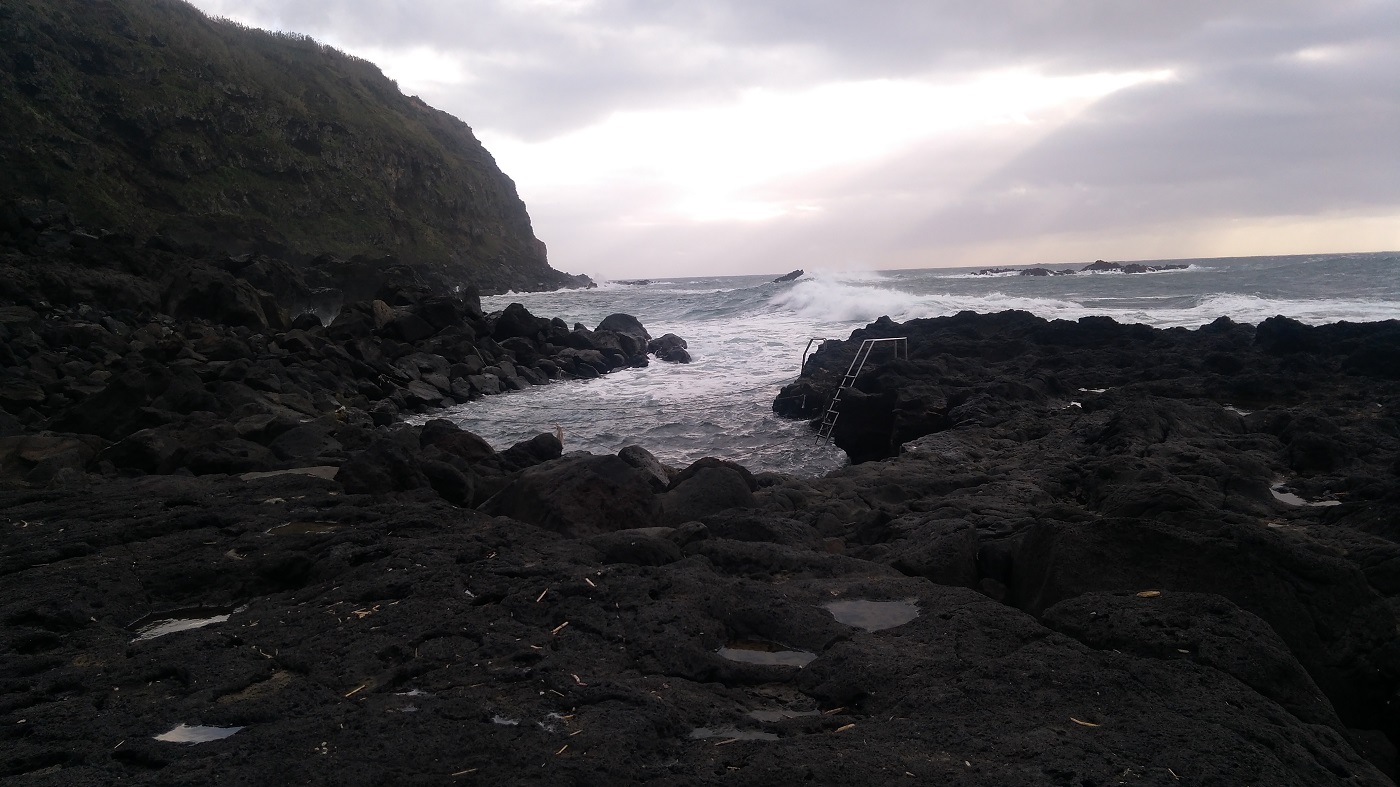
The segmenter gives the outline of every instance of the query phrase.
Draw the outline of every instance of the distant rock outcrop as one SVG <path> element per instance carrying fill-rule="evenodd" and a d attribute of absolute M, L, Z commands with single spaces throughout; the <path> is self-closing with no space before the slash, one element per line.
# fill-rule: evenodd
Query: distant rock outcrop
<path fill-rule="evenodd" d="M 1015 274 L 1023 276 L 1043 277 L 1069 275 L 1086 272 L 1117 272 L 1133 274 L 1185 269 L 1191 267 L 1187 264 L 1148 265 L 1140 263 L 1125 264 L 1097 260 L 1078 270 L 1057 270 L 1041 267 L 1020 269 L 1016 268 L 991 268 L 977 271 L 972 275 L 985 276 Z"/>
<path fill-rule="evenodd" d="M 800 269 L 797 269 L 777 278 L 772 281 L 775 283 L 780 283 L 793 281 L 804 275 L 804 270 Z"/>

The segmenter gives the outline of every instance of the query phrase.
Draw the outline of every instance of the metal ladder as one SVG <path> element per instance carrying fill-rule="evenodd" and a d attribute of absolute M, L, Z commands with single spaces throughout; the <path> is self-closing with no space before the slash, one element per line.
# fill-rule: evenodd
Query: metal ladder
<path fill-rule="evenodd" d="M 883 343 L 893 343 L 896 358 L 908 359 L 907 337 L 893 337 L 889 338 L 865 339 L 852 361 L 841 383 L 833 394 L 818 431 L 816 442 L 829 441 L 840 414 L 839 407 L 842 395 L 855 381 L 876 345 Z"/>

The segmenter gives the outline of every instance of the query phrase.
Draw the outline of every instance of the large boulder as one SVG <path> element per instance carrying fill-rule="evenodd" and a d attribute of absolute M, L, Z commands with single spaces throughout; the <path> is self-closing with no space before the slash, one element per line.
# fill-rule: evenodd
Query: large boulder
<path fill-rule="evenodd" d="M 259 330 L 270 328 L 284 330 L 291 324 L 285 310 L 278 307 L 272 297 L 224 271 L 196 264 L 171 277 L 162 299 L 165 312 L 178 319 L 206 319 L 216 323 Z"/>
<path fill-rule="evenodd" d="M 424 449 L 435 448 L 471 463 L 495 463 L 499 460 L 497 453 L 484 439 L 469 431 L 463 430 L 454 423 L 445 419 L 435 419 L 425 422 L 420 433 L 420 444 Z"/>
<path fill-rule="evenodd" d="M 500 454 L 500 460 L 503 466 L 510 469 L 522 469 L 560 458 L 562 454 L 562 442 L 554 433 L 540 433 L 532 438 L 517 443 Z"/>
<path fill-rule="evenodd" d="M 611 344 L 608 338 L 609 333 L 614 336 L 617 345 L 629 365 L 638 366 L 647 366 L 646 356 L 648 344 L 651 340 L 651 336 L 637 319 L 630 315 L 617 313 L 607 316 L 595 329 L 593 339 L 598 349 L 606 351 L 605 344 Z"/>
<path fill-rule="evenodd" d="M 655 491 L 660 492 L 665 491 L 671 482 L 671 478 L 674 473 L 643 447 L 636 445 L 629 445 L 618 451 L 618 457 L 631 466 L 642 472 Z"/>
<path fill-rule="evenodd" d="M 656 339 L 652 339 L 647 346 L 647 350 L 661 360 L 676 363 L 688 363 L 692 360 L 687 350 L 688 344 L 684 339 L 672 333 L 668 333 Z"/>
<path fill-rule="evenodd" d="M 411 430 L 404 429 L 377 439 L 365 449 L 352 455 L 340 467 L 335 479 L 350 493 L 377 495 L 428 488 L 434 486 L 423 470 L 421 453 L 415 436 Z"/>
<path fill-rule="evenodd" d="M 523 470 L 518 478 L 480 507 L 485 513 L 510 517 L 572 537 L 585 537 L 619 530 L 650 527 L 658 524 L 660 505 L 645 476 L 614 455 L 573 454 L 568 456 Z"/>
<path fill-rule="evenodd" d="M 608 316 L 601 321 L 595 330 L 600 331 L 609 331 L 617 334 L 630 336 L 639 339 L 645 345 L 652 338 L 637 318 L 631 315 L 619 313 L 615 313 Z"/>
<path fill-rule="evenodd" d="M 91 435 L 43 434 L 6 437 L 0 438 L 0 479 L 22 479 L 32 483 L 46 483 L 63 470 L 83 470 L 97 455 L 105 443 L 99 438 Z"/>
<path fill-rule="evenodd" d="M 148 407 L 154 397 L 163 392 L 171 378 L 171 372 L 157 367 L 133 369 L 111 378 L 103 390 L 72 407 L 55 421 L 55 428 L 70 432 L 96 434 L 111 440 L 118 440 L 143 428 L 159 425 L 161 421 Z"/>
<path fill-rule="evenodd" d="M 497 317 L 490 337 L 498 341 L 514 337 L 536 340 L 550 330 L 550 319 L 533 316 L 521 303 L 511 303 Z"/>
<path fill-rule="evenodd" d="M 674 526 L 684 522 L 695 520 L 733 508 L 756 508 L 758 503 L 752 492 L 758 487 L 751 474 L 739 466 L 712 458 L 704 458 L 680 473 L 662 497 L 663 524 Z"/>

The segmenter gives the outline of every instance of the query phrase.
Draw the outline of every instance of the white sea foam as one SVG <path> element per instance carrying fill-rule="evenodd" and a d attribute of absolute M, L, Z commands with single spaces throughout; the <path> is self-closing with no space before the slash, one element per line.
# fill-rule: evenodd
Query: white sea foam
<path fill-rule="evenodd" d="M 1012 296 L 999 292 L 980 295 L 955 295 L 946 293 L 919 295 L 892 286 L 874 287 L 818 278 L 803 282 L 773 297 L 771 303 L 806 318 L 840 323 L 872 321 L 881 316 L 888 316 L 895 321 L 952 315 L 962 311 L 995 312 L 1018 309 L 1049 317 L 1059 317 L 1082 313 L 1083 307 L 1076 302 L 1053 299 Z"/>
<path fill-rule="evenodd" d="M 1099 310 L 1121 322 L 1139 322 L 1159 327 L 1195 327 L 1207 324 L 1224 315 L 1237 322 L 1255 324 L 1279 314 L 1313 326 L 1341 321 L 1366 322 L 1400 318 L 1400 302 L 1376 300 L 1296 299 L 1269 299 L 1251 295 L 1220 294 L 1206 296 L 1190 308 Z"/>
<path fill-rule="evenodd" d="M 771 300 L 772 304 L 804 317 L 839 322 L 872 320 L 884 314 L 896 319 L 908 312 L 918 304 L 919 297 L 892 287 L 857 284 L 844 280 L 822 277 L 798 281 L 794 286 L 775 295 Z"/>

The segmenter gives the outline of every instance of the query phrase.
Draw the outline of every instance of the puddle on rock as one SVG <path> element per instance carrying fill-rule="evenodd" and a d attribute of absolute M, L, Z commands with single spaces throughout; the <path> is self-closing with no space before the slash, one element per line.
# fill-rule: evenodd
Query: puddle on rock
<path fill-rule="evenodd" d="M 228 621 L 231 615 L 243 611 L 247 606 L 242 606 L 230 611 L 222 612 L 215 608 L 196 608 L 159 613 L 160 617 L 151 615 L 131 625 L 136 631 L 137 636 L 130 641 L 133 643 L 148 640 L 174 633 L 202 628 L 211 625 Z"/>
<path fill-rule="evenodd" d="M 688 736 L 692 739 L 701 739 L 722 738 L 728 740 L 752 740 L 775 741 L 780 737 L 776 734 L 762 731 L 746 730 L 740 730 L 732 726 L 723 726 L 712 728 L 694 728 Z"/>
<path fill-rule="evenodd" d="M 822 606 L 829 611 L 838 622 L 869 631 L 876 631 L 896 627 L 912 621 L 918 616 L 918 606 L 910 601 L 839 600 L 826 603 Z"/>
<path fill-rule="evenodd" d="M 342 524 L 331 522 L 321 522 L 305 521 L 303 522 L 290 522 L 275 526 L 266 531 L 266 535 L 321 535 L 333 533 L 341 529 Z"/>
<path fill-rule="evenodd" d="M 1245 410 L 1232 405 L 1224 405 L 1224 409 L 1240 416 L 1246 416 L 1251 415 L 1254 411 Z"/>
<path fill-rule="evenodd" d="M 1270 487 L 1271 493 L 1275 499 L 1286 504 L 1296 506 L 1324 507 L 1341 505 L 1341 501 L 1331 500 L 1312 502 L 1285 490 L 1285 484 L 1281 482 Z"/>
<path fill-rule="evenodd" d="M 785 646 L 776 643 L 758 640 L 740 640 L 731 642 L 727 646 L 719 649 L 718 654 L 722 657 L 735 662 L 775 666 L 790 666 L 803 667 L 816 658 L 816 654 L 806 651 L 789 649 Z"/>
<path fill-rule="evenodd" d="M 156 740 L 165 742 L 198 744 L 218 740 L 230 737 L 244 728 L 240 726 L 236 727 L 192 726 L 181 723 L 167 732 L 152 737 Z"/>
<path fill-rule="evenodd" d="M 752 710 L 747 714 L 749 718 L 762 722 L 779 722 L 795 718 L 817 716 L 821 715 L 819 711 L 814 710 L 810 711 L 775 710 Z"/>

